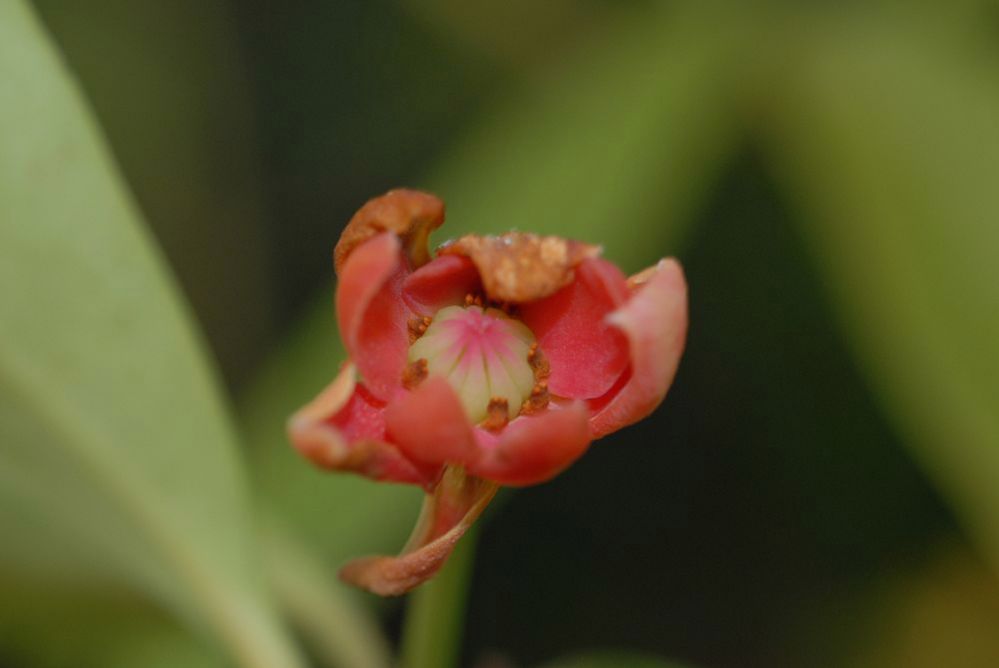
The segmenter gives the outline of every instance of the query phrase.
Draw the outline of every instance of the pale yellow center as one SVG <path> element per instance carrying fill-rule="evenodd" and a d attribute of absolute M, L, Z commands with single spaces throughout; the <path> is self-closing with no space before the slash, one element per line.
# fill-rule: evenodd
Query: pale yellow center
<path fill-rule="evenodd" d="M 475 423 L 485 420 L 490 399 L 503 399 L 507 401 L 509 418 L 516 416 L 524 400 L 530 395 L 535 383 L 534 372 L 528 360 L 531 345 L 535 340 L 533 334 L 524 324 L 498 309 L 472 305 L 467 307 L 453 306 L 440 309 L 423 335 L 411 345 L 408 355 L 410 363 L 426 358 L 429 374 L 446 378 L 457 393 L 470 420 Z"/>

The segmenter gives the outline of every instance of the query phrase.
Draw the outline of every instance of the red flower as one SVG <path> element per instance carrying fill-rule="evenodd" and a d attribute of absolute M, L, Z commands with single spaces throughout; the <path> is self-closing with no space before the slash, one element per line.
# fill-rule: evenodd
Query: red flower
<path fill-rule="evenodd" d="M 340 571 L 344 580 L 383 595 L 401 594 L 431 577 L 443 564 L 455 544 L 502 485 L 530 485 L 549 480 L 577 459 L 593 440 L 643 418 L 659 405 L 672 381 L 684 345 L 687 322 L 686 283 L 677 262 L 668 259 L 629 278 L 599 255 L 599 248 L 567 239 L 512 232 L 498 237 L 464 236 L 439 248 L 434 259 L 426 248 L 430 232 L 444 222 L 444 204 L 431 194 L 396 189 L 363 205 L 346 227 L 335 250 L 337 317 L 349 359 L 333 383 L 289 420 L 289 435 L 297 450 L 323 468 L 353 471 L 374 479 L 422 485 L 428 495 L 420 521 L 402 556 L 360 558 Z"/>

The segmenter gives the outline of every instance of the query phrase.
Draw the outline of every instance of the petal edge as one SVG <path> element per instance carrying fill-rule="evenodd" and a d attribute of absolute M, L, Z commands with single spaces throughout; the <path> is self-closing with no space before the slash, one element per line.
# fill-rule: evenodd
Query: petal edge
<path fill-rule="evenodd" d="M 522 416 L 511 422 L 504 430 L 496 442 L 480 446 L 480 458 L 468 468 L 474 474 L 509 486 L 524 486 L 542 483 L 552 478 L 564 470 L 584 454 L 593 438 L 588 425 L 589 414 L 583 402 L 577 401 L 562 407 L 550 407 L 536 416 Z"/>
<path fill-rule="evenodd" d="M 440 466 L 446 464 L 467 464 L 475 460 L 478 454 L 472 430 L 463 407 L 456 393 L 445 378 L 431 376 L 411 392 L 399 396 L 386 410 L 387 435 L 410 459 L 429 466 Z"/>
<path fill-rule="evenodd" d="M 548 387 L 553 394 L 571 399 L 589 399 L 601 396 L 611 389 L 628 367 L 628 342 L 621 330 L 607 321 L 606 317 L 627 302 L 629 295 L 625 277 L 614 264 L 599 258 L 585 259 L 576 269 L 574 281 L 554 294 L 521 307 L 523 321 L 537 337 L 540 348 L 551 365 Z"/>
<path fill-rule="evenodd" d="M 356 368 L 348 362 L 332 383 L 311 401 L 290 417 L 287 426 L 288 437 L 297 451 L 319 468 L 353 472 L 373 479 L 426 485 L 429 477 L 410 461 L 394 446 L 384 441 L 384 427 L 380 424 L 382 408 L 374 403 L 356 382 Z"/>
<path fill-rule="evenodd" d="M 401 388 L 403 370 L 405 366 L 408 341 L 407 321 L 408 311 L 401 298 L 401 286 L 407 271 L 399 240 L 391 233 L 386 232 L 365 242 L 354 251 L 340 272 L 335 298 L 338 322 L 347 353 L 356 364 L 368 387 L 381 399 L 388 400 Z"/>
<path fill-rule="evenodd" d="M 682 269 L 675 259 L 660 260 L 654 270 L 648 269 L 635 276 L 630 283 L 635 290 L 628 302 L 608 317 L 608 321 L 623 332 L 629 340 L 631 364 L 630 374 L 620 389 L 605 402 L 600 402 L 590 420 L 591 431 L 596 439 L 645 418 L 660 404 L 673 380 L 684 348 L 688 323 L 687 286 Z"/>

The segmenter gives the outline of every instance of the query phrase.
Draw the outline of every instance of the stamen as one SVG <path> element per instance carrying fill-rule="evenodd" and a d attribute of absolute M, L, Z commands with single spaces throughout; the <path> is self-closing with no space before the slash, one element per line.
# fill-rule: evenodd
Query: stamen
<path fill-rule="evenodd" d="M 537 342 L 531 344 L 528 353 L 527 360 L 534 374 L 536 380 L 545 379 L 550 376 L 550 366 L 547 360 L 539 349 Z"/>
<path fill-rule="evenodd" d="M 402 383 L 405 388 L 409 390 L 415 389 L 428 375 L 428 361 L 424 358 L 420 358 L 408 364 L 404 369 L 402 377 Z"/>
<path fill-rule="evenodd" d="M 522 403 L 519 413 L 521 415 L 532 415 L 546 408 L 550 402 L 550 395 L 548 391 L 546 382 L 539 382 L 533 387 L 529 396 Z"/>
<path fill-rule="evenodd" d="M 487 407 L 487 416 L 481 425 L 486 429 L 492 431 L 498 431 L 505 427 L 509 419 L 508 399 L 501 397 L 492 397 Z"/>
<path fill-rule="evenodd" d="M 424 334 L 425 334 L 432 322 L 432 318 L 428 316 L 424 316 L 420 317 L 415 317 L 408 320 L 407 325 L 409 336 L 410 345 L 417 340 Z"/>

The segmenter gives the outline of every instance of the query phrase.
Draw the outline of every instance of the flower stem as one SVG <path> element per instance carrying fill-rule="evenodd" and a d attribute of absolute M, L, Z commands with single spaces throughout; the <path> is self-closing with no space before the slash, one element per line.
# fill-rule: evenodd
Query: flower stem
<path fill-rule="evenodd" d="M 445 566 L 436 577 L 412 594 L 408 604 L 401 642 L 400 668 L 452 668 L 457 665 L 460 654 L 469 583 L 473 569 L 478 528 L 473 526 L 462 538 Z"/>

